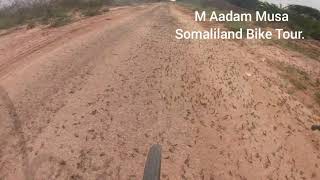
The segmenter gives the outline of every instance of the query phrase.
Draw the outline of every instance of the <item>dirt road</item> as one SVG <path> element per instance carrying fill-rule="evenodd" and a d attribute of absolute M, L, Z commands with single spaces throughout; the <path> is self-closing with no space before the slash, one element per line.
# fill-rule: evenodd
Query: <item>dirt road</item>
<path fill-rule="evenodd" d="M 265 59 L 291 60 L 313 69 L 312 73 L 319 75 L 320 62 L 310 60 L 304 65 L 300 57 L 275 48 L 263 49 L 252 43 L 249 48 L 234 41 L 224 41 L 220 40 L 200 41 L 176 40 L 174 37 L 176 28 L 190 29 L 203 27 L 195 23 L 177 6 L 163 3 L 143 5 L 118 9 L 56 29 L 43 29 L 21 30 L 0 37 L 0 109 L 0 179 L 100 179 L 141 179 L 147 151 L 151 144 L 158 143 L 162 145 L 163 155 L 161 178 L 174 180 L 181 179 L 246 179 L 250 180 L 263 179 L 320 179 L 320 132 L 310 131 L 310 126 L 318 122 L 312 110 L 282 89 L 279 75 L 268 65 Z"/>

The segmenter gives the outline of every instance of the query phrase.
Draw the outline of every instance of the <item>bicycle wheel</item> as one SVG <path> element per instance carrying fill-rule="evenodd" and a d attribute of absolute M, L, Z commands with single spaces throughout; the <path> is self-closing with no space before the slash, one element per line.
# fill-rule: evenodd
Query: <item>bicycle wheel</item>
<path fill-rule="evenodd" d="M 143 180 L 160 180 L 161 161 L 161 146 L 157 144 L 154 144 L 150 149 L 148 153 L 148 155 L 145 166 Z"/>

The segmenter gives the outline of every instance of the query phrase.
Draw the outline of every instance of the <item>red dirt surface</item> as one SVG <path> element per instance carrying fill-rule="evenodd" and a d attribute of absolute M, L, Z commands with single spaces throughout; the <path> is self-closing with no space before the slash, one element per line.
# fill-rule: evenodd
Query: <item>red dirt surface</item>
<path fill-rule="evenodd" d="M 314 110 L 283 89 L 285 81 L 267 61 L 291 62 L 304 69 L 313 76 L 320 76 L 320 62 L 296 53 L 287 51 L 274 46 L 264 46 L 255 41 L 243 42 L 216 40 L 203 41 L 189 40 L 178 40 L 174 38 L 176 28 L 193 29 L 202 29 L 202 26 L 193 22 L 191 17 L 174 4 L 158 3 L 117 9 L 98 16 L 82 20 L 60 28 L 46 29 L 37 28 L 29 30 L 22 29 L 0 37 L 0 179 L 12 180 L 27 179 L 141 179 L 147 152 L 151 144 L 158 143 L 163 146 L 161 179 L 203 179 L 207 180 L 220 179 L 320 179 L 320 133 L 309 128 L 320 121 Z"/>

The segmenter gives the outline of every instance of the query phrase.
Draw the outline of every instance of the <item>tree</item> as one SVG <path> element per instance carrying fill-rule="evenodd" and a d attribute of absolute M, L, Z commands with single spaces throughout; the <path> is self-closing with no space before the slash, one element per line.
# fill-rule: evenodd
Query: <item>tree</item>
<path fill-rule="evenodd" d="M 256 9 L 257 6 L 259 1 L 257 0 L 227 0 L 231 3 L 243 8 L 250 9 Z"/>

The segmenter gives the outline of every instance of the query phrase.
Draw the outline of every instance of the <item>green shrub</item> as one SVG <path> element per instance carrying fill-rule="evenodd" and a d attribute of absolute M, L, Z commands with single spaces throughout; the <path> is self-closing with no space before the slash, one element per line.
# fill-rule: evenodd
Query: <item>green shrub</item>
<path fill-rule="evenodd" d="M 257 6 L 259 2 L 259 0 L 226 0 L 229 2 L 237 6 L 244 8 L 253 10 L 256 9 Z"/>
<path fill-rule="evenodd" d="M 30 22 L 27 24 L 27 29 L 33 29 L 35 26 L 36 25 L 34 21 Z"/>
<path fill-rule="evenodd" d="M 238 31 L 242 28 L 244 31 L 244 33 L 247 29 L 247 25 L 246 22 L 239 22 L 235 21 L 233 22 L 226 22 L 226 26 L 229 30 L 234 31 Z"/>
<path fill-rule="evenodd" d="M 298 14 L 302 16 L 311 18 L 315 20 L 320 20 L 320 11 L 316 9 L 310 7 L 298 5 L 290 5 L 286 8 L 290 13 L 294 14 Z"/>
<path fill-rule="evenodd" d="M 315 39 L 320 40 L 320 21 L 313 19 L 313 18 L 297 14 L 293 14 L 291 11 L 289 15 L 290 16 L 289 21 L 289 25 L 292 29 L 297 30 L 302 30 L 305 37 L 311 37 Z"/>
<path fill-rule="evenodd" d="M 267 11 L 269 13 L 283 13 L 286 11 L 273 4 L 265 2 L 258 2 L 258 4 L 256 10 L 263 12 L 261 11 Z"/>
<path fill-rule="evenodd" d="M 12 27 L 14 24 L 13 25 L 13 20 L 8 19 L 10 18 L 0 17 L 0 29 L 4 29 Z"/>
<path fill-rule="evenodd" d="M 99 10 L 103 5 L 108 4 L 112 2 L 111 0 L 54 0 L 52 1 L 34 1 L 34 3 L 27 5 L 23 5 L 23 1 L 21 4 L 17 3 L 9 7 L 0 10 L 0 29 L 4 29 L 12 27 L 17 25 L 26 24 L 32 21 L 37 20 L 45 24 L 50 24 L 54 27 L 60 26 L 70 22 L 71 18 L 67 15 L 70 11 L 75 10 L 81 10 L 85 16 L 93 16 L 99 14 Z"/>
<path fill-rule="evenodd" d="M 52 22 L 50 23 L 50 27 L 58 27 L 63 26 L 69 23 L 70 23 L 71 19 L 69 16 L 64 16 L 66 17 L 59 17 L 52 19 Z"/>
<path fill-rule="evenodd" d="M 84 10 L 83 9 L 82 14 L 85 16 L 90 16 L 88 17 L 98 15 L 100 14 L 99 8 L 92 8 Z"/>

